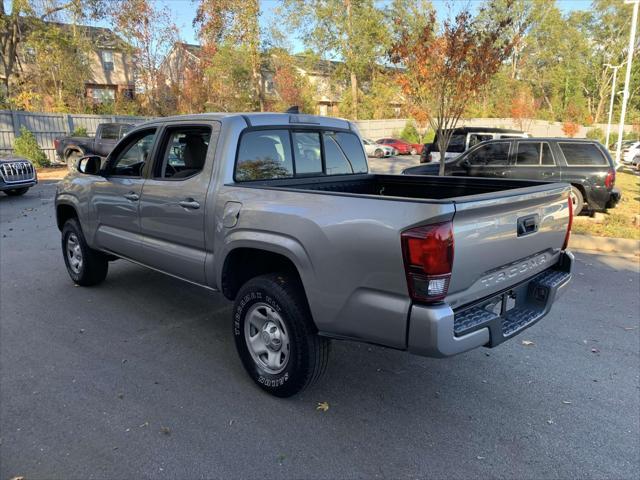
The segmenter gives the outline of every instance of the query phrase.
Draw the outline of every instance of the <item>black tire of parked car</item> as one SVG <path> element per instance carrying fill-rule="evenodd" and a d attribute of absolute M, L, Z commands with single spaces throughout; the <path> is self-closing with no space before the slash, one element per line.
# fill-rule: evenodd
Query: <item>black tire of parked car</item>
<path fill-rule="evenodd" d="M 384 154 L 382 150 L 380 149 L 376 149 L 374 153 L 374 156 L 377 158 L 382 158 Z"/>
<path fill-rule="evenodd" d="M 62 250 L 63 256 L 67 270 L 72 280 L 77 284 L 81 286 L 93 286 L 103 282 L 107 275 L 108 271 L 108 257 L 104 254 L 91 248 L 87 244 L 78 220 L 73 218 L 66 221 L 62 230 Z M 75 272 L 71 267 L 67 252 L 68 243 L 68 239 L 71 234 L 74 234 L 78 240 L 82 255 L 82 265 L 79 272 Z"/>
<path fill-rule="evenodd" d="M 289 397 L 305 389 L 317 381 L 326 370 L 330 348 L 330 340 L 319 336 L 313 323 L 302 286 L 296 278 L 283 273 L 273 273 L 255 277 L 242 286 L 235 300 L 233 319 L 233 330 L 236 347 L 244 367 L 249 375 L 259 387 L 271 394 L 280 397 Z M 247 315 L 257 303 L 266 304 L 278 314 L 279 320 L 283 323 L 289 338 L 289 358 L 283 370 L 275 374 L 269 372 L 252 357 L 245 336 L 245 324 L 248 320 Z"/>
<path fill-rule="evenodd" d="M 13 189 L 9 190 L 5 190 L 4 193 L 10 196 L 20 196 L 25 194 L 29 189 L 29 187 L 25 187 L 21 188 Z"/>
<path fill-rule="evenodd" d="M 571 193 L 570 193 L 573 205 L 573 215 L 579 215 L 582 211 L 584 207 L 584 198 L 582 193 L 577 187 L 572 185 L 571 188 Z"/>

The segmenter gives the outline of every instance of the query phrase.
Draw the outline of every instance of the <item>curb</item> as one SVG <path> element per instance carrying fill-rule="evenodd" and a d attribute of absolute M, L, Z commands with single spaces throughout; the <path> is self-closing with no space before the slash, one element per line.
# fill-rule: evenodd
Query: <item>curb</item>
<path fill-rule="evenodd" d="M 574 234 L 572 232 L 569 243 L 569 247 L 576 250 L 584 250 L 624 254 L 631 254 L 640 255 L 640 240 L 625 239 Z"/>

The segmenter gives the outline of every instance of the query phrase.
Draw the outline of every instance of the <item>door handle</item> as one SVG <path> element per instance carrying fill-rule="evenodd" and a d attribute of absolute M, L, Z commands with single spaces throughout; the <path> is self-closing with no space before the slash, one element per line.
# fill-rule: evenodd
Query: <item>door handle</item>
<path fill-rule="evenodd" d="M 184 208 L 189 209 L 199 209 L 200 207 L 200 203 L 192 199 L 188 199 L 179 202 L 179 205 Z"/>
<path fill-rule="evenodd" d="M 542 176 L 545 177 L 550 177 L 554 175 L 554 172 L 542 172 Z"/>
<path fill-rule="evenodd" d="M 139 195 L 134 192 L 130 192 L 126 194 L 124 194 L 124 196 L 125 198 L 131 201 L 138 201 L 139 199 Z"/>

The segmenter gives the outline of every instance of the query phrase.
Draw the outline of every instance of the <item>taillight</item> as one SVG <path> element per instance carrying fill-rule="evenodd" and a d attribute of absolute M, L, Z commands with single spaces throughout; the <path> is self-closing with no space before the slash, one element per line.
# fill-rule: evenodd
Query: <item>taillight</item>
<path fill-rule="evenodd" d="M 447 295 L 452 269 L 454 253 L 454 242 L 452 222 L 431 225 L 409 229 L 401 234 L 402 247 L 409 293 L 412 299 L 416 301 L 431 302 L 442 300 Z"/>
<path fill-rule="evenodd" d="M 569 195 L 568 202 L 569 213 L 569 217 L 565 239 L 563 245 L 562 250 L 566 250 L 568 246 L 569 242 L 573 219 L 573 203 L 571 198 Z"/>
<path fill-rule="evenodd" d="M 614 169 L 612 169 L 608 171 L 608 172 L 605 179 L 605 186 L 607 189 L 611 189 L 615 185 L 615 181 L 616 173 Z"/>
<path fill-rule="evenodd" d="M 54 148 L 57 149 L 59 148 L 59 139 L 54 139 Z"/>

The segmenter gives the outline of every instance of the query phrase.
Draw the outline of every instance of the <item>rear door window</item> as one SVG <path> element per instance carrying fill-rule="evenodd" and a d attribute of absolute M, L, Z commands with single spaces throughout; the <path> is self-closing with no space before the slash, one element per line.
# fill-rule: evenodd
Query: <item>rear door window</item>
<path fill-rule="evenodd" d="M 301 131 L 282 129 L 278 130 L 259 130 L 245 132 L 241 137 L 236 164 L 235 181 L 263 180 L 307 176 L 365 173 L 368 171 L 366 158 L 362 144 L 357 136 L 351 132 L 309 130 Z"/>
<path fill-rule="evenodd" d="M 605 166 L 608 164 L 607 160 L 596 144 L 590 143 L 579 143 L 559 142 L 558 144 L 569 166 Z"/>
<path fill-rule="evenodd" d="M 515 162 L 516 166 L 550 166 L 555 164 L 550 148 L 549 144 L 545 142 L 517 142 Z"/>
<path fill-rule="evenodd" d="M 293 162 L 288 130 L 267 130 L 249 131 L 242 135 L 238 153 L 235 176 L 237 181 L 247 181 L 293 177 Z"/>

